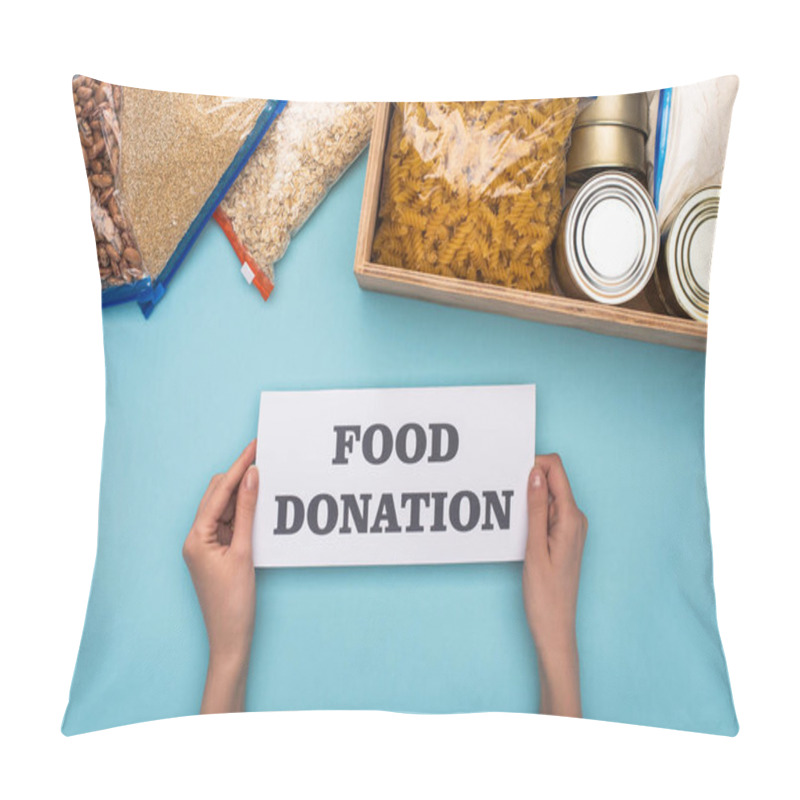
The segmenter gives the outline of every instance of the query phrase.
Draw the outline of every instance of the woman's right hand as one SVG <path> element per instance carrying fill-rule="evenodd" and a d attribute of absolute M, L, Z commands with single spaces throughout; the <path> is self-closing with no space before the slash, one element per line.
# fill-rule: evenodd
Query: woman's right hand
<path fill-rule="evenodd" d="M 537 456 L 528 480 L 528 536 L 523 572 L 523 594 L 527 619 L 536 648 L 541 682 L 541 713 L 569 716 L 581 716 L 578 657 L 575 624 L 581 563 L 588 526 L 587 518 L 578 507 L 560 457 L 555 454 Z"/>

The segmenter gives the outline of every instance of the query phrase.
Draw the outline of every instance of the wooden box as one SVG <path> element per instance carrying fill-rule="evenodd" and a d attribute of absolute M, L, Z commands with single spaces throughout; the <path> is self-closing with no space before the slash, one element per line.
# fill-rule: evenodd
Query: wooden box
<path fill-rule="evenodd" d="M 363 288 L 466 308 L 504 314 L 545 323 L 570 326 L 597 333 L 696 350 L 704 350 L 706 346 L 707 323 L 625 307 L 612 306 L 555 295 L 529 292 L 373 263 L 371 259 L 373 240 L 376 227 L 385 149 L 387 143 L 391 103 L 378 105 L 369 151 L 355 259 L 355 274 L 359 285 Z"/>

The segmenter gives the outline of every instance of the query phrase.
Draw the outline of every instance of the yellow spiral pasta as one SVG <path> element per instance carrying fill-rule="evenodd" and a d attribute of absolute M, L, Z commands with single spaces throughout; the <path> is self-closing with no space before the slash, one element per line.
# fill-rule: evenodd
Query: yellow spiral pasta
<path fill-rule="evenodd" d="M 495 102 L 397 103 L 391 118 L 372 259 L 377 263 L 533 291 L 548 291 L 551 265 L 551 247 L 560 219 L 565 172 L 565 157 L 572 126 L 578 111 L 578 98 Z"/>

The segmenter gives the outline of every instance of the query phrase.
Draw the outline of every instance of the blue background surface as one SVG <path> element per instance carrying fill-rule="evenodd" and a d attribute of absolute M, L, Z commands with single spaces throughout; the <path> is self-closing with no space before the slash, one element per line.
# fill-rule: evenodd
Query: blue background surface
<path fill-rule="evenodd" d="M 731 735 L 738 730 L 715 613 L 703 447 L 704 354 L 361 291 L 352 270 L 365 166 L 363 155 L 308 222 L 277 267 L 276 289 L 267 303 L 242 279 L 234 252 L 215 223 L 206 228 L 149 321 L 134 304 L 104 311 L 107 405 L 97 559 L 88 611 L 63 730 L 67 734 L 198 712 L 208 651 L 203 621 L 180 549 L 210 475 L 225 468 L 256 433 L 259 393 L 263 390 L 521 383 L 537 383 L 537 452 L 560 451 L 589 527 L 577 610 L 583 704 L 586 717 Z M 383 709 L 408 712 L 535 711 L 539 705 L 536 660 L 521 601 L 521 564 L 259 570 L 257 618 L 247 697 L 247 709 Z"/>

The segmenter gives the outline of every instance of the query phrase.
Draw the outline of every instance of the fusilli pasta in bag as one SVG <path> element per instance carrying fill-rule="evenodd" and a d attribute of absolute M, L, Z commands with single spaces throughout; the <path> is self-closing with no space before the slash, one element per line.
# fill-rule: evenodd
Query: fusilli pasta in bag
<path fill-rule="evenodd" d="M 562 212 L 566 154 L 573 123 L 582 105 L 578 98 L 519 101 L 428 103 L 399 103 L 394 107 L 389 131 L 378 218 L 372 257 L 377 263 L 533 291 L 549 290 L 552 245 Z"/>

